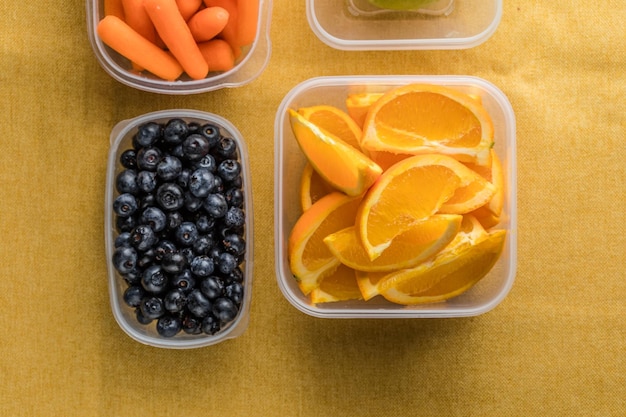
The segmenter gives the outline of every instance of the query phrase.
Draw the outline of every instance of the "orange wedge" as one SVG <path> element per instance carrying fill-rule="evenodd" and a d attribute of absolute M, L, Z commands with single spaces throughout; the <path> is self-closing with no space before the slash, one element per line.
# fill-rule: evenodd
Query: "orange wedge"
<path fill-rule="evenodd" d="M 356 122 L 358 126 L 362 128 L 368 112 L 372 104 L 376 102 L 379 98 L 383 96 L 383 93 L 365 92 L 367 93 L 351 93 L 347 95 L 346 101 L 346 105 L 349 116 Z"/>
<path fill-rule="evenodd" d="M 493 123 L 490 116 L 479 101 L 469 95 L 449 87 L 427 84 L 411 84 L 390 90 L 372 104 L 367 114 L 363 127 L 363 136 L 360 144 L 366 151 L 382 151 L 413 154 L 436 153 L 450 155 L 462 161 L 472 162 L 482 165 L 488 164 L 494 135 Z"/>
<path fill-rule="evenodd" d="M 488 203 L 496 193 L 496 187 L 474 171 L 470 170 L 473 177 L 468 183 L 460 186 L 456 189 L 452 197 L 445 202 L 438 210 L 439 213 L 458 214 L 466 214 Z"/>
<path fill-rule="evenodd" d="M 372 261 L 382 254 L 396 236 L 410 228 L 414 223 L 423 220 L 437 212 L 454 194 L 457 188 L 471 183 L 478 175 L 461 163 L 450 156 L 430 154 L 428 155 L 417 155 L 403 160 L 389 168 L 369 190 L 364 197 L 357 214 L 356 225 L 359 238 L 369 257 Z"/>
<path fill-rule="evenodd" d="M 503 249 L 506 235 L 506 230 L 495 230 L 470 246 L 463 246 L 457 251 L 443 252 L 432 261 L 389 279 L 384 280 L 380 285 L 382 288 L 381 292 L 384 298 L 395 303 L 409 305 L 428 303 L 443 301 L 461 294 L 466 291 L 488 274 L 500 256 Z"/>
<path fill-rule="evenodd" d="M 461 225 L 462 215 L 434 215 L 426 219 L 414 224 L 408 230 L 397 236 L 383 253 L 372 262 L 360 242 L 354 227 L 349 227 L 328 236 L 324 239 L 330 250 L 342 263 L 356 270 L 367 271 L 389 271 L 413 267 L 433 256 L 450 243 L 456 235 Z"/>
<path fill-rule="evenodd" d="M 356 300 L 363 299 L 357 283 L 354 270 L 344 265 L 339 265 L 335 272 L 323 279 L 318 287 L 312 290 L 309 296 L 311 302 L 315 304 L 351 300 Z"/>
<path fill-rule="evenodd" d="M 338 137 L 310 122 L 294 110 L 289 109 L 290 120 L 293 132 L 300 147 L 310 163 L 323 179 L 335 188 L 349 195 L 354 196 L 364 193 L 376 180 L 382 172 L 381 168 L 369 158 Z"/>
<path fill-rule="evenodd" d="M 304 294 L 308 294 L 319 285 L 322 279 L 332 273 L 339 266 L 340 262 L 330 251 L 323 241 L 326 236 L 353 224 L 356 211 L 360 201 L 360 197 L 351 197 L 339 192 L 334 192 L 322 198 L 301 215 L 294 226 L 289 237 L 288 246 L 288 252 L 290 268 Z"/>
<path fill-rule="evenodd" d="M 308 210 L 311 206 L 314 203 L 324 196 L 336 190 L 325 181 L 313 168 L 308 162 L 302 172 L 300 183 L 299 194 L 302 211 Z"/>
<path fill-rule="evenodd" d="M 357 150 L 361 151 L 360 143 L 360 139 L 362 135 L 361 127 L 345 112 L 333 106 L 325 105 L 298 108 L 298 112 L 307 120 L 319 127 L 338 137 Z"/>
<path fill-rule="evenodd" d="M 499 223 L 504 203 L 504 176 L 501 162 L 496 152 L 492 148 L 491 165 L 488 167 L 475 166 L 467 163 L 467 166 L 474 170 L 495 186 L 495 193 L 488 203 L 471 212 L 483 225 L 486 228 L 491 228 Z"/>

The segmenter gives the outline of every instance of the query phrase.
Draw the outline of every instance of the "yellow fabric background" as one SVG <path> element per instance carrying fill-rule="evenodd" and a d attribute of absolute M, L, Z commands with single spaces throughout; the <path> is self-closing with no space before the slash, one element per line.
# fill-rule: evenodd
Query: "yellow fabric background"
<path fill-rule="evenodd" d="M 502 21 L 493 37 L 479 47 L 458 51 L 344 52 L 324 46 L 307 26 L 304 1 L 275 0 L 271 30 L 273 53 L 268 67 L 259 79 L 244 87 L 184 97 L 149 94 L 120 85 L 100 68 L 87 40 L 84 1 L 0 1 L 0 415 L 7 416 L 384 416 L 465 416 L 514 415 L 622 416 L 626 414 L 626 192 L 626 3 L 622 0 L 589 1 L 575 0 L 551 1 L 506 0 Z M 321 320 L 301 314 L 282 297 L 275 280 L 273 241 L 273 125 L 275 112 L 284 95 L 298 83 L 313 76 L 342 74 L 470 74 L 495 83 L 510 99 L 517 118 L 519 240 L 517 279 L 510 294 L 495 310 L 475 318 L 438 320 Z M 184 107 L 214 112 L 232 120 L 247 140 L 251 157 L 255 215 L 255 281 L 250 325 L 242 337 L 210 347 L 184 352 L 145 347 L 126 336 L 113 319 L 108 299 L 103 238 L 104 183 L 109 131 L 117 121 L 153 110 Z"/>

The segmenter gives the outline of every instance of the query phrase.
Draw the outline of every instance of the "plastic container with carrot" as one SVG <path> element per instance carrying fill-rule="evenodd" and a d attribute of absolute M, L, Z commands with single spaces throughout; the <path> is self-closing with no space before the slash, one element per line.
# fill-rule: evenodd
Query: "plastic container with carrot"
<path fill-rule="evenodd" d="M 269 20 L 271 0 L 88 0 L 89 20 L 93 47 L 103 66 L 118 80 L 145 90 L 170 93 L 203 92 L 229 85 L 229 77 L 235 79 L 232 85 L 240 85 L 250 80 L 251 75 L 224 74 L 236 71 L 238 66 L 258 46 L 259 54 L 265 53 L 265 62 L 259 63 L 263 70 L 269 58 L 268 24 L 262 18 Z M 216 83 L 202 82 L 215 77 L 219 79 Z M 180 86 L 181 82 L 191 85 L 188 89 Z M 252 76 L 257 76 L 259 72 L 257 68 Z"/>

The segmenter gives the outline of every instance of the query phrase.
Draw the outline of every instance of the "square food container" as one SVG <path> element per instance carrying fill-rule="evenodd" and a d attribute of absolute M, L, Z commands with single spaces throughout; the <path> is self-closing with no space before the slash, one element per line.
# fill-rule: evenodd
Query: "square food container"
<path fill-rule="evenodd" d="M 515 279 L 517 258 L 516 161 L 516 136 L 515 117 L 508 99 L 497 87 L 483 79 L 467 76 L 350 76 L 313 78 L 294 87 L 284 98 L 279 106 L 275 120 L 275 260 L 278 285 L 284 296 L 295 308 L 309 315 L 322 318 L 434 318 L 476 316 L 489 311 L 498 305 L 508 293 Z M 299 198 L 299 182 L 306 160 L 292 132 L 287 110 L 323 104 L 335 106 L 347 112 L 345 101 L 348 93 L 380 92 L 411 83 L 426 83 L 442 85 L 480 97 L 484 106 L 493 118 L 495 149 L 502 163 L 504 175 L 504 203 L 500 224 L 495 228 L 507 230 L 506 243 L 500 258 L 488 274 L 468 291 L 444 302 L 411 306 L 404 306 L 392 303 L 379 296 L 366 301 L 358 300 L 312 304 L 300 290 L 290 270 L 288 258 L 288 241 L 291 230 L 301 213 Z"/>
<path fill-rule="evenodd" d="M 240 132 L 227 120 L 214 114 L 193 110 L 178 109 L 157 111 L 119 122 L 112 130 L 110 134 L 111 145 L 108 157 L 105 196 L 104 218 L 105 222 L 105 250 L 107 259 L 108 283 L 111 308 L 115 319 L 124 332 L 138 342 L 155 347 L 177 349 L 197 348 L 215 344 L 241 335 L 248 326 L 253 277 L 253 214 L 248 152 L 246 144 Z M 243 192 L 245 217 L 244 236 L 247 246 L 241 266 L 244 276 L 242 285 L 244 289 L 243 298 L 236 318 L 214 335 L 205 334 L 189 335 L 181 330 L 175 337 L 164 337 L 158 334 L 155 327 L 155 321 L 147 325 L 140 324 L 136 318 L 134 309 L 124 303 L 123 294 L 128 285 L 112 264 L 112 259 L 115 248 L 115 240 L 119 233 L 116 228 L 115 214 L 112 208 L 113 202 L 119 193 L 116 189 L 116 177 L 124 168 L 120 162 L 120 156 L 126 150 L 132 148 L 133 137 L 141 125 L 148 122 L 164 123 L 174 118 L 180 118 L 188 122 L 195 122 L 200 124 L 211 123 L 219 127 L 220 133 L 233 139 L 238 146 L 238 159 L 241 165 L 242 188 Z"/>
<path fill-rule="evenodd" d="M 405 11 L 382 9 L 372 5 L 366 0 L 307 0 L 307 19 L 312 30 L 321 41 L 334 48 L 344 50 L 399 50 L 464 49 L 474 47 L 486 41 L 496 30 L 501 20 L 503 5 L 501 0 L 437 0 L 416 10 Z"/>
<path fill-rule="evenodd" d="M 256 38 L 252 44 L 243 48 L 241 54 L 237 59 L 233 68 L 224 72 L 210 72 L 206 78 L 199 80 L 190 79 L 185 73 L 177 81 L 166 81 L 146 72 L 138 72 L 134 70 L 130 61 L 113 50 L 102 42 L 97 34 L 97 25 L 104 16 L 104 0 L 86 0 L 88 36 L 94 52 L 99 63 L 108 74 L 121 83 L 141 90 L 156 93 L 174 95 L 193 94 L 206 92 L 224 88 L 242 87 L 257 78 L 267 66 L 271 53 L 270 30 L 272 0 L 259 0 L 259 12 Z"/>

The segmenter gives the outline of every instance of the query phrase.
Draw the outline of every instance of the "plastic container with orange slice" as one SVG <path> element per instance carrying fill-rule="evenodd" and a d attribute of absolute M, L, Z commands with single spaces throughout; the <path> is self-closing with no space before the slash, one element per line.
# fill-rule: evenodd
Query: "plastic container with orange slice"
<path fill-rule="evenodd" d="M 511 105 L 503 92 L 487 80 L 469 76 L 407 76 L 345 76 L 312 78 L 294 87 L 281 102 L 275 120 L 275 260 L 278 285 L 286 299 L 297 309 L 309 315 L 324 318 L 414 318 L 476 316 L 492 310 L 506 297 L 514 282 L 517 262 L 516 145 L 515 117 Z M 419 106 L 420 97 L 439 100 L 456 122 L 446 125 L 435 117 L 429 125 L 417 127 L 394 116 L 393 105 L 403 101 Z M 411 190 L 406 188 L 406 181 L 420 181 L 429 195 L 421 201 L 438 209 L 409 206 Z M 410 142 L 412 129 L 427 129 L 432 141 Z M 451 129 L 466 130 L 467 134 L 450 142 L 436 139 L 451 134 Z M 403 216 L 416 216 L 410 226 L 395 229 L 397 218 L 401 224 Z M 328 175 L 327 164 L 346 163 L 337 175 Z M 399 155 L 393 152 L 394 146 L 405 146 L 412 155 Z M 311 135 L 325 139 L 314 146 L 307 142 Z M 366 157 L 352 155 L 360 145 Z M 352 134 L 361 137 L 356 144 L 349 144 Z M 370 215 L 377 211 L 387 214 L 388 218 Z M 346 123 L 346 116 L 355 121 Z"/>

